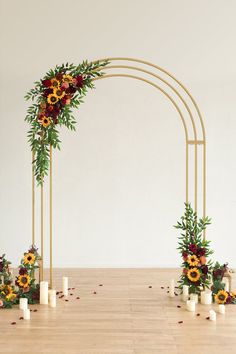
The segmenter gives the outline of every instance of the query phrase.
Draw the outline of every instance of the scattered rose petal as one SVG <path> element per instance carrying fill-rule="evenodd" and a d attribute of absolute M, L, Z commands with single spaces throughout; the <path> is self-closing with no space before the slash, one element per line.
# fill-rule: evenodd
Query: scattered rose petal
<path fill-rule="evenodd" d="M 178 321 L 179 324 L 182 324 L 184 322 L 182 321 Z"/>
<path fill-rule="evenodd" d="M 99 284 L 100 287 L 104 285 L 103 284 Z"/>
<path fill-rule="evenodd" d="M 23 319 L 22 315 L 20 318 L 19 316 L 19 320 L 23 320 Z"/>
<path fill-rule="evenodd" d="M 150 288 L 152 288 L 151 284 L 149 287 Z"/>
<path fill-rule="evenodd" d="M 66 299 L 64 300 L 67 302 L 70 300 Z"/>
<path fill-rule="evenodd" d="M 32 312 L 32 309 L 30 309 L 30 312 Z"/>
<path fill-rule="evenodd" d="M 16 324 L 15 320 L 14 322 L 11 322 L 11 325 L 16 325 Z"/>
<path fill-rule="evenodd" d="M 179 296 L 177 295 L 179 294 L 175 293 L 174 292 L 175 296 Z"/>
<path fill-rule="evenodd" d="M 80 297 L 76 297 L 76 299 L 80 299 Z"/>
<path fill-rule="evenodd" d="M 169 289 L 169 285 L 167 288 Z"/>
<path fill-rule="evenodd" d="M 177 305 L 177 308 L 181 308 L 181 306 L 179 305 Z"/>
<path fill-rule="evenodd" d="M 61 293 L 58 291 L 57 290 L 56 295 L 59 295 Z"/>
<path fill-rule="evenodd" d="M 166 292 L 169 293 L 169 291 Z"/>
<path fill-rule="evenodd" d="M 161 289 L 164 289 L 164 286 L 161 286 Z"/>
<path fill-rule="evenodd" d="M 196 316 L 200 316 L 200 313 L 197 313 Z"/>
<path fill-rule="evenodd" d="M 33 312 L 37 312 L 39 310 L 35 309 L 34 308 Z"/>
<path fill-rule="evenodd" d="M 177 286 L 174 287 L 177 289 L 179 289 L 179 287 Z"/>
<path fill-rule="evenodd" d="M 73 290 L 75 290 L 75 287 L 70 288 Z"/>
<path fill-rule="evenodd" d="M 205 318 L 208 320 L 211 318 L 209 316 Z"/>
<path fill-rule="evenodd" d="M 97 294 L 96 290 L 95 292 L 94 290 L 93 294 Z"/>
<path fill-rule="evenodd" d="M 70 293 L 70 296 L 73 296 L 73 293 Z"/>

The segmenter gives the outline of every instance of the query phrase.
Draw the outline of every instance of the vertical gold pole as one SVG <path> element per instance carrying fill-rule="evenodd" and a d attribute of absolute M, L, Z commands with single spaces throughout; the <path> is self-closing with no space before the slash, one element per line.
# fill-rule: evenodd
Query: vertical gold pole
<path fill-rule="evenodd" d="M 190 202 L 189 201 L 188 191 L 189 187 L 189 172 L 188 174 L 189 170 L 189 155 L 188 142 L 186 142 L 186 203 Z"/>
<path fill-rule="evenodd" d="M 53 286 L 53 252 L 52 231 L 52 145 L 50 145 L 50 286 L 51 290 Z"/>
<path fill-rule="evenodd" d="M 34 163 L 35 155 L 33 151 L 32 152 L 32 245 L 35 245 L 35 185 L 34 168 Z"/>
<path fill-rule="evenodd" d="M 197 160 L 198 158 L 197 151 L 198 153 L 197 149 L 198 147 L 197 142 L 195 139 L 194 150 L 194 154 L 195 168 L 194 187 L 195 185 L 194 190 L 195 191 L 194 204 L 195 211 L 197 214 L 197 201 L 198 195 L 197 197 L 198 189 L 198 160 Z"/>
<path fill-rule="evenodd" d="M 42 180 L 41 189 L 41 274 L 40 276 L 42 282 L 44 279 L 44 191 L 43 182 Z"/>
<path fill-rule="evenodd" d="M 203 151 L 203 216 L 205 219 L 206 215 L 206 140 L 204 140 Z M 203 235 L 204 241 L 206 238 L 206 230 L 204 230 Z"/>

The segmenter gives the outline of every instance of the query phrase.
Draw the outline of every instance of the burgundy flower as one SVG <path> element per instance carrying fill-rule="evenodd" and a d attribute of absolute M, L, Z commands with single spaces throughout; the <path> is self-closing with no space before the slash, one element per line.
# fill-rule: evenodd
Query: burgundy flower
<path fill-rule="evenodd" d="M 76 83 L 77 87 L 82 88 L 84 83 L 83 77 L 81 75 L 77 75 L 79 76 L 76 76 L 77 84 Z"/>
<path fill-rule="evenodd" d="M 223 271 L 221 269 L 217 269 L 213 271 L 213 277 L 216 279 L 222 279 L 223 277 Z"/>
<path fill-rule="evenodd" d="M 49 88 L 45 90 L 43 94 L 45 96 L 43 97 L 47 97 L 49 94 L 53 93 L 53 89 Z"/>
<path fill-rule="evenodd" d="M 0 272 L 2 272 L 4 267 L 2 262 L 0 262 Z"/>
<path fill-rule="evenodd" d="M 63 76 L 63 74 L 62 73 L 58 73 L 57 75 L 56 73 L 56 79 L 60 81 L 62 80 Z"/>
<path fill-rule="evenodd" d="M 42 83 L 44 87 L 50 87 L 51 85 L 51 80 L 45 79 L 47 80 L 43 80 Z"/>
<path fill-rule="evenodd" d="M 198 248 L 197 253 L 198 256 L 200 257 L 205 255 L 206 253 L 206 252 L 205 248 Z"/>
<path fill-rule="evenodd" d="M 197 253 L 197 245 L 195 244 L 191 244 L 189 245 L 189 249 L 192 253 L 196 254 L 194 253 Z"/>
<path fill-rule="evenodd" d="M 202 273 L 205 275 L 207 275 L 208 271 L 208 267 L 209 266 L 205 265 L 200 269 L 202 269 Z"/>
<path fill-rule="evenodd" d="M 232 303 L 233 297 L 229 294 L 231 293 L 227 292 L 228 296 L 226 300 L 226 304 L 228 304 Z"/>
<path fill-rule="evenodd" d="M 65 89 L 66 94 L 74 94 L 76 92 L 76 88 L 70 85 L 66 90 Z"/>
<path fill-rule="evenodd" d="M 185 262 L 186 258 L 187 260 L 188 255 L 189 254 L 185 251 L 182 252 L 182 256 Z"/>
<path fill-rule="evenodd" d="M 27 274 L 27 269 L 22 267 L 22 268 L 19 269 L 19 274 L 22 275 Z"/>

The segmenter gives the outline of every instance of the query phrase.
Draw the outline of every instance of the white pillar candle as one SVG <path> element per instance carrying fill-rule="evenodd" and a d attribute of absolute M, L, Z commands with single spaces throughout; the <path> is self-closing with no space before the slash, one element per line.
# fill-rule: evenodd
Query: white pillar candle
<path fill-rule="evenodd" d="M 218 307 L 218 312 L 221 314 L 225 314 L 225 305 L 223 304 L 219 304 Z"/>
<path fill-rule="evenodd" d="M 63 285 L 62 283 L 63 287 L 63 294 L 64 296 L 68 296 L 68 277 L 63 277 L 62 281 L 63 279 Z"/>
<path fill-rule="evenodd" d="M 56 290 L 51 289 L 50 291 L 49 289 L 49 303 L 50 307 L 56 307 Z"/>
<path fill-rule="evenodd" d="M 198 301 L 198 294 L 196 294 L 192 293 L 191 295 L 190 293 L 190 300 L 196 301 L 195 302 L 197 305 Z"/>
<path fill-rule="evenodd" d="M 186 303 L 186 309 L 191 312 L 194 312 L 195 310 L 195 306 L 196 304 L 194 300 L 188 300 Z"/>
<path fill-rule="evenodd" d="M 212 302 L 212 292 L 208 292 L 204 291 L 205 292 L 201 292 L 201 303 L 205 305 L 210 305 Z"/>
<path fill-rule="evenodd" d="M 183 301 L 187 301 L 189 297 L 189 286 L 187 285 L 183 285 L 183 289 L 182 298 Z"/>
<path fill-rule="evenodd" d="M 214 310 L 210 310 L 209 312 L 209 316 L 211 321 L 216 321 L 216 312 Z"/>
<path fill-rule="evenodd" d="M 28 308 L 28 299 L 26 298 L 20 298 L 19 303 L 19 308 L 20 310 L 24 310 Z"/>
<path fill-rule="evenodd" d="M 41 281 L 40 284 L 40 304 L 44 304 L 47 305 L 48 303 L 48 282 L 46 281 Z"/>
<path fill-rule="evenodd" d="M 24 309 L 23 312 L 23 316 L 24 320 L 30 320 L 30 309 Z"/>
<path fill-rule="evenodd" d="M 225 285 L 225 291 L 229 292 L 229 282 L 228 278 L 224 277 L 226 278 L 223 278 L 223 281 Z"/>

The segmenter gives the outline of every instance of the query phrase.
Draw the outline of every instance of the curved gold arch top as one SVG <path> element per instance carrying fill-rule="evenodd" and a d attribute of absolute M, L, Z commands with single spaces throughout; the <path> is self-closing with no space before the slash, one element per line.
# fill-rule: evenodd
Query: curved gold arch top
<path fill-rule="evenodd" d="M 108 60 L 109 65 L 101 67 L 103 75 L 93 79 L 94 81 L 103 80 L 109 78 L 125 78 L 132 79 L 145 83 L 159 91 L 171 104 L 175 109 L 182 123 L 185 139 L 185 202 L 189 202 L 190 189 L 189 170 L 191 165 L 189 162 L 192 155 L 194 160 L 193 167 L 193 179 L 192 183 L 194 210 L 199 213 L 199 205 L 201 204 L 201 213 L 205 218 L 206 214 L 206 134 L 203 119 L 199 107 L 190 92 L 178 79 L 166 70 L 152 63 L 140 59 L 121 57 L 105 58 L 96 60 L 93 62 Z M 49 194 L 49 215 L 50 255 L 50 286 L 52 289 L 53 283 L 53 250 L 52 209 L 52 148 L 50 145 L 50 163 Z M 43 280 L 43 258 L 44 228 L 43 205 L 44 201 L 43 196 L 43 186 L 41 186 L 41 251 L 42 261 L 40 273 Z M 32 167 L 32 244 L 35 240 L 35 204 L 34 167 Z M 202 198 L 202 204 L 198 202 L 198 193 Z M 199 181 L 199 169 L 200 167 L 202 176 Z M 190 154 L 191 150 L 193 147 L 193 154 Z M 32 158 L 34 162 L 34 156 Z"/>

